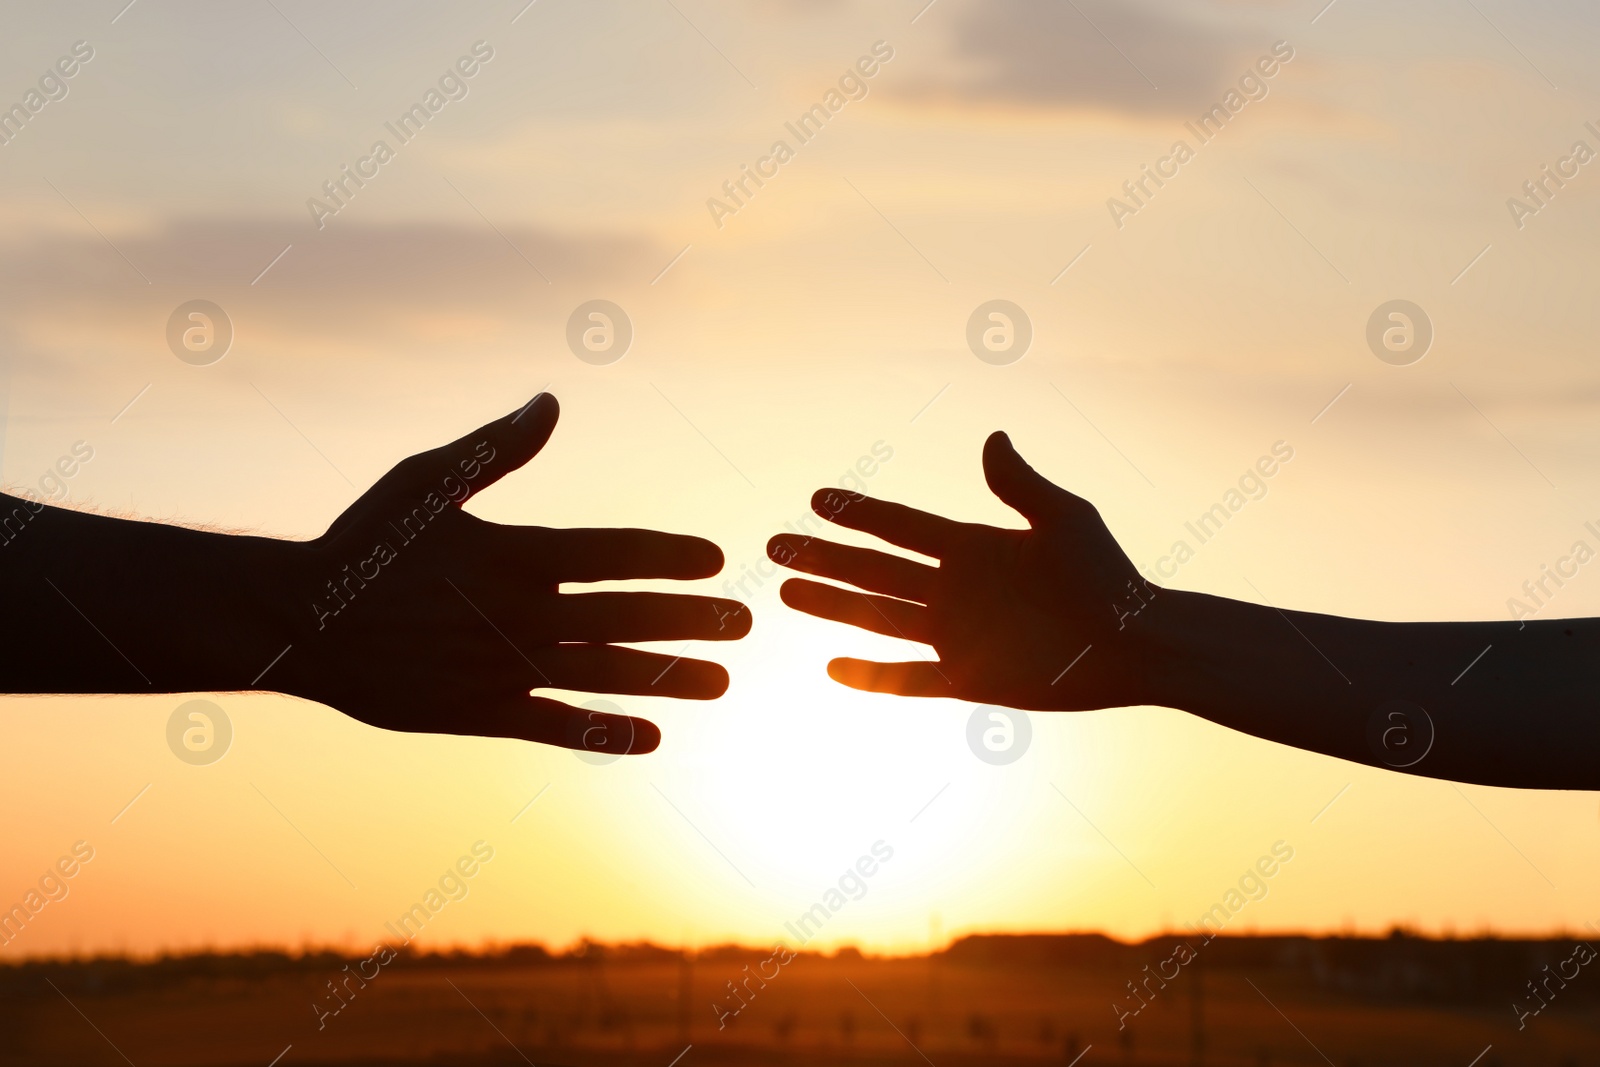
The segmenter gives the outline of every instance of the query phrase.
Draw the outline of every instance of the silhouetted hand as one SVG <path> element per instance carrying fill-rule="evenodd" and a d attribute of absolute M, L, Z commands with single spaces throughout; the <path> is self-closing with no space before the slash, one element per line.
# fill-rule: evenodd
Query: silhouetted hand
<path fill-rule="evenodd" d="M 1144 699 L 1138 662 L 1124 638 L 1126 617 L 1158 592 L 1141 578 L 1090 503 L 1048 482 L 1024 462 L 1003 433 L 996 432 L 986 442 L 982 461 L 990 490 L 1027 519 L 1031 529 L 1015 530 L 954 521 L 914 509 L 833 488 L 816 492 L 811 505 L 825 519 L 939 560 L 937 568 L 896 555 L 782 533 L 770 540 L 767 552 L 774 561 L 804 572 L 845 582 L 870 592 L 862 593 L 804 579 L 788 579 L 780 589 L 784 602 L 803 612 L 934 647 L 939 659 L 891 663 L 842 658 L 829 662 L 829 676 L 853 688 L 912 696 L 945 697 L 1037 710 L 1081 710 L 1137 703 Z"/>
<path fill-rule="evenodd" d="M 767 552 L 778 564 L 855 585 L 862 593 L 804 579 L 787 580 L 780 590 L 785 603 L 810 614 L 934 647 L 939 660 L 881 663 L 844 658 L 829 662 L 829 675 L 853 688 L 912 696 L 947 697 L 1033 710 L 1079 710 L 1147 704 L 1179 709 L 1253 736 L 1366 764 L 1446 779 L 1525 788 L 1600 788 L 1593 755 L 1600 743 L 1593 693 L 1600 682 L 1600 619 L 1555 619 L 1526 622 L 1382 622 L 1338 617 L 1153 586 L 1140 576 L 1090 504 L 1043 479 L 1018 456 L 1003 433 L 987 440 L 982 465 L 992 492 L 1028 519 L 1030 529 L 1012 530 L 959 522 L 841 490 L 821 490 L 812 499 L 822 517 L 938 560 L 937 567 L 891 554 L 784 534 L 770 540 Z"/>
<path fill-rule="evenodd" d="M 298 548 L 284 587 L 293 646 L 269 678 L 272 687 L 325 703 L 365 722 L 388 729 L 514 737 L 561 746 L 613 752 L 649 752 L 659 745 L 660 731 L 647 720 L 588 712 L 554 699 L 529 695 L 532 688 L 709 699 L 724 693 L 729 677 L 717 663 L 617 647 L 618 642 L 732 640 L 749 632 L 750 612 L 735 600 L 645 592 L 559 593 L 559 584 L 647 578 L 695 579 L 717 574 L 724 560 L 717 546 L 701 538 L 632 529 L 553 529 L 496 525 L 462 511 L 464 501 L 531 460 L 547 442 L 558 420 L 556 399 L 543 394 L 522 409 L 452 443 L 403 460 L 347 510 L 323 536 Z"/>

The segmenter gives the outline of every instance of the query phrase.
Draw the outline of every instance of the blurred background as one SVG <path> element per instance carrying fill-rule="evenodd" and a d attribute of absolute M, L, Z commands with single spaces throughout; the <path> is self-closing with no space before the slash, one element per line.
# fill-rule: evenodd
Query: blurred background
<path fill-rule="evenodd" d="M 266 695 L 212 697 L 232 736 L 209 763 L 175 759 L 167 728 L 183 696 L 0 700 L 0 906 L 18 902 L 80 841 L 94 856 L 0 951 L 0 959 L 266 950 L 365 956 L 477 841 L 494 854 L 414 940 L 413 952 L 649 942 L 688 953 L 777 942 L 878 841 L 894 853 L 807 946 L 917 956 L 971 935 L 1089 930 L 1136 942 L 1195 923 L 1280 841 L 1294 854 L 1229 921 L 1228 934 L 1502 936 L 1556 945 L 1489 974 L 1498 1038 L 1459 1038 L 1460 1063 L 1519 1032 L 1510 1002 L 1600 920 L 1600 811 L 1593 795 L 1456 786 L 1298 753 L 1158 708 L 1028 717 L 1030 741 L 1006 764 L 981 760 L 967 741 L 971 705 L 854 694 L 824 676 L 834 654 L 905 655 L 896 643 L 791 613 L 779 603 L 765 538 L 806 516 L 812 489 L 843 483 L 967 520 L 1020 524 L 982 485 L 979 446 L 1002 427 L 1039 471 L 1095 502 L 1138 566 L 1152 569 L 1182 539 L 1196 551 L 1164 584 L 1308 610 L 1386 619 L 1503 619 L 1579 540 L 1600 550 L 1592 293 L 1600 187 L 1595 8 L 1578 2 L 1301 0 L 516 0 L 448 5 L 113 0 L 8 6 L 0 47 L 0 472 L 8 486 L 110 514 L 309 539 L 397 459 L 465 432 L 548 388 L 563 402 L 562 425 L 538 460 L 471 504 L 486 519 L 548 525 L 635 525 L 700 534 L 723 545 L 729 566 L 703 589 L 746 597 L 757 619 L 748 641 L 693 651 L 728 664 L 733 688 L 713 705 L 621 700 L 664 727 L 659 752 L 606 765 L 516 742 L 383 734 L 319 706 Z M 1277 445 L 1293 457 L 1203 545 L 1186 530 Z M 1539 606 L 1539 618 L 1595 614 L 1600 582 L 1585 566 Z M 310 1059 L 315 1019 L 297 1000 L 285 1042 Z M 1130 995 L 1114 966 L 1096 1003 Z M 1093 1007 L 1109 1055 L 1116 1014 Z"/>

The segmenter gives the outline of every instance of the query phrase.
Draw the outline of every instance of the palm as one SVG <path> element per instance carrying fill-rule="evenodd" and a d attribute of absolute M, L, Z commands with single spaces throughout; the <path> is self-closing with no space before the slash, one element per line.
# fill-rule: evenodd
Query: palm
<path fill-rule="evenodd" d="M 725 691 L 728 675 L 716 664 L 614 646 L 619 642 L 726 640 L 746 634 L 750 616 L 740 603 L 717 598 L 649 593 L 559 593 L 560 584 L 634 578 L 695 578 L 713 575 L 722 565 L 720 549 L 703 539 L 641 530 L 514 527 L 490 523 L 460 510 L 466 499 L 532 458 L 550 436 L 559 413 L 552 397 L 541 397 L 528 407 L 453 443 L 403 461 L 364 495 L 299 559 L 295 583 L 309 604 L 292 673 L 296 693 L 330 704 L 366 722 L 391 729 L 510 736 L 570 747 L 649 752 L 659 741 L 659 730 L 642 719 L 591 713 L 529 692 L 540 688 L 709 699 Z"/>
<path fill-rule="evenodd" d="M 937 568 L 885 553 L 781 534 L 768 547 L 773 560 L 806 572 L 847 582 L 869 592 L 860 593 L 800 578 L 784 583 L 785 602 L 807 613 L 932 646 L 939 659 L 884 664 L 844 658 L 830 663 L 830 675 L 851 687 L 905 695 L 942 696 L 1040 710 L 1074 710 L 1126 703 L 1128 671 L 1119 652 L 1121 623 L 1115 606 L 1130 598 L 1129 581 L 1146 588 L 1091 505 L 1045 481 L 1022 462 L 1001 434 L 986 444 L 984 460 L 991 488 L 1032 521 L 1031 530 L 1012 530 L 952 521 L 910 508 L 835 490 L 818 492 L 812 506 L 827 519 L 939 559 Z"/>

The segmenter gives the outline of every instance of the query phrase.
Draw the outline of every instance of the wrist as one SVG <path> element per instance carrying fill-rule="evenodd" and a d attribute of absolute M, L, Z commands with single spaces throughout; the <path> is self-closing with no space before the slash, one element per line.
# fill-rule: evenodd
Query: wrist
<path fill-rule="evenodd" d="M 307 591 L 316 568 L 316 542 L 285 541 L 257 538 L 241 538 L 235 562 L 240 594 L 236 606 L 238 631 L 244 635 L 253 653 L 245 675 L 234 688 L 277 692 L 297 696 L 310 696 L 314 680 L 306 666 L 315 627 L 307 624 L 313 619 Z"/>
<path fill-rule="evenodd" d="M 156 680 L 157 687 L 169 691 L 243 691 L 255 689 L 284 691 L 284 663 L 293 653 L 279 657 L 295 639 L 289 593 L 297 584 L 298 561 L 306 546 L 301 543 L 258 537 L 184 531 L 185 544 L 174 554 L 172 571 L 161 582 L 172 590 L 159 612 L 171 630 L 165 642 L 173 652 L 162 657 L 166 677 Z"/>
<path fill-rule="evenodd" d="M 1215 666 L 1202 647 L 1222 623 L 1214 609 L 1216 598 L 1204 594 L 1162 588 L 1130 628 L 1135 645 L 1136 682 L 1140 703 L 1190 711 L 1198 693 L 1205 688 L 1208 664 Z"/>

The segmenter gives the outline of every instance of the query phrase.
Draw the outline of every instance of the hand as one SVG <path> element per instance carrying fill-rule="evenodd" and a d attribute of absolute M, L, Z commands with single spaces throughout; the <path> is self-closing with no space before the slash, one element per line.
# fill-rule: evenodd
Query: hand
<path fill-rule="evenodd" d="M 803 579 L 788 579 L 780 589 L 784 602 L 800 611 L 934 647 L 939 661 L 881 663 L 845 658 L 832 660 L 827 669 L 833 679 L 856 689 L 913 696 L 944 697 L 1036 710 L 1080 710 L 1144 703 L 1143 658 L 1131 647 L 1129 617 L 1159 591 L 1140 577 L 1090 503 L 1048 482 L 1025 463 L 1000 431 L 984 444 L 983 467 L 990 490 L 1029 520 L 1030 530 L 1013 530 L 960 522 L 842 490 L 819 490 L 811 505 L 825 519 L 939 560 L 936 567 L 895 555 L 782 533 L 767 545 L 770 558 L 793 569 L 847 583 L 871 592 L 862 593 Z"/>
<path fill-rule="evenodd" d="M 718 546 L 700 538 L 642 530 L 517 527 L 488 523 L 461 510 L 466 500 L 536 456 L 551 435 L 559 416 L 556 400 L 543 393 L 522 409 L 452 443 L 402 461 L 349 508 L 320 539 L 297 547 L 287 583 L 293 647 L 269 684 L 337 708 L 364 722 L 387 729 L 512 737 L 567 747 L 613 752 L 649 752 L 659 745 L 660 730 L 644 719 L 587 712 L 557 700 L 529 695 L 536 687 L 710 700 L 726 691 L 728 675 L 718 664 L 618 647 L 617 642 L 733 640 L 748 633 L 751 614 L 736 600 L 646 592 L 558 593 L 560 583 L 645 578 L 695 579 L 717 574 L 724 561 Z"/>

